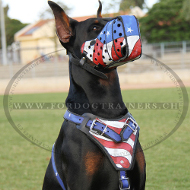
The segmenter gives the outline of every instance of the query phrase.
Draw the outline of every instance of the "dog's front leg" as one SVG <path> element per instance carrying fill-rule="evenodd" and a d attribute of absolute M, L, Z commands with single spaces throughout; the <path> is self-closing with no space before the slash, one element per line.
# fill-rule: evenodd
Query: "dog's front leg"
<path fill-rule="evenodd" d="M 131 189 L 136 190 L 143 190 L 145 189 L 146 173 L 146 164 L 144 154 L 139 141 L 138 139 L 136 147 L 135 160 L 134 166 L 133 170 L 129 171 L 128 174 L 129 179 L 130 177 L 131 183 Z"/>

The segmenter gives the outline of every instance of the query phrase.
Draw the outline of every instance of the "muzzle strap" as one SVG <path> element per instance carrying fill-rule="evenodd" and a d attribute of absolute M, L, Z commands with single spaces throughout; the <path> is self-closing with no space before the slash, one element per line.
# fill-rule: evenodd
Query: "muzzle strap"
<path fill-rule="evenodd" d="M 71 53 L 67 53 L 69 54 L 69 58 L 72 63 L 78 66 L 79 66 L 92 74 L 100 78 L 104 79 L 108 79 L 108 77 L 102 72 L 95 69 L 94 67 L 87 63 L 87 61 L 85 57 L 81 58 L 83 59 L 75 58 Z"/>

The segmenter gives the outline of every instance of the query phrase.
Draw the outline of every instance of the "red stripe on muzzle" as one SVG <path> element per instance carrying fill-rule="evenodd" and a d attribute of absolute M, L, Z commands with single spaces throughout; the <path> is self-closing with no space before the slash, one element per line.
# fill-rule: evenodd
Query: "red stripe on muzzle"
<path fill-rule="evenodd" d="M 126 55 L 122 55 L 121 48 L 123 44 L 124 37 L 120 37 L 122 38 L 115 39 L 113 42 L 112 51 L 111 50 L 112 54 L 112 57 L 114 61 L 116 61 L 125 56 Z"/>
<path fill-rule="evenodd" d="M 103 47 L 103 43 L 101 43 L 101 41 L 97 39 L 96 38 L 96 42 L 94 46 L 93 61 L 96 65 L 102 64 L 101 65 L 105 66 L 104 61 L 103 63 L 102 53 Z"/>

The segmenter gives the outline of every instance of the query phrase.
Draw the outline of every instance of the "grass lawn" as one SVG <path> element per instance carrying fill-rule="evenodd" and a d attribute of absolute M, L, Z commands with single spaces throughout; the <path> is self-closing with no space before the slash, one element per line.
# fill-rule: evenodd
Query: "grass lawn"
<path fill-rule="evenodd" d="M 164 141 L 153 147 L 149 148 L 152 145 L 161 140 L 163 135 L 169 133 L 175 126 L 175 120 L 179 114 L 175 103 L 179 103 L 179 95 L 176 88 L 169 88 L 167 89 L 155 89 L 127 90 L 123 91 L 123 98 L 129 107 L 129 109 L 137 121 L 140 127 L 140 140 L 143 147 L 146 159 L 147 167 L 147 175 L 146 190 L 183 190 L 190 189 L 190 129 L 190 110 L 184 121 L 177 131 Z M 10 124 L 5 116 L 3 108 L 3 96 L 0 96 L 0 129 L 1 133 L 0 142 L 0 190 L 36 190 L 41 189 L 45 172 L 52 152 L 43 149 L 29 142 L 18 134 Z M 23 132 L 40 145 L 49 149 L 55 141 L 59 132 L 63 120 L 63 116 L 66 109 L 61 106 L 56 109 L 27 109 L 23 110 L 15 109 L 10 113 L 16 125 L 20 125 Z M 14 95 L 12 102 L 60 102 L 64 103 L 67 93 L 47 93 L 45 94 L 38 94 Z M 190 88 L 187 88 L 189 96 L 190 94 Z M 161 103 L 165 102 L 167 104 L 158 104 Z M 149 104 L 151 102 L 157 104 Z M 172 106 L 173 109 L 168 109 Z"/>

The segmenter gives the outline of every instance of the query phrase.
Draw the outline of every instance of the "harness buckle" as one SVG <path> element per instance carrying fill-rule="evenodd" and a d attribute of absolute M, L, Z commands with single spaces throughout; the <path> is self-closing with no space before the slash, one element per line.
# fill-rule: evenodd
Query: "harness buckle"
<path fill-rule="evenodd" d="M 94 119 L 90 127 L 90 132 L 95 132 L 93 129 L 96 124 L 94 123 L 98 120 L 96 119 Z"/>
<path fill-rule="evenodd" d="M 107 124 L 106 126 L 101 134 L 101 137 L 106 131 L 107 133 L 107 126 L 108 128 Z"/>
<path fill-rule="evenodd" d="M 124 126 L 127 126 L 134 132 L 137 130 L 138 124 L 130 117 L 125 121 Z M 130 121 L 134 124 L 135 128 L 134 130 L 128 123 L 129 123 L 129 122 Z"/>
<path fill-rule="evenodd" d="M 94 119 L 90 127 L 90 132 L 92 132 L 98 134 L 99 134 L 97 131 L 93 130 L 94 126 L 97 125 L 96 122 L 103 124 L 105 127 L 102 132 L 100 135 L 102 136 L 105 132 L 107 132 L 108 125 L 107 127 L 107 125 L 105 126 L 105 124 L 101 122 L 101 121 L 96 118 L 97 119 Z"/>
<path fill-rule="evenodd" d="M 119 188 L 121 190 L 130 190 L 129 178 L 126 177 L 122 177 L 122 179 L 121 178 L 119 179 L 120 183 Z M 128 187 L 123 188 L 123 185 L 122 180 L 126 180 L 128 181 Z"/>
<path fill-rule="evenodd" d="M 84 57 L 82 57 L 79 62 L 81 66 L 83 66 L 86 60 L 86 58 Z"/>
<path fill-rule="evenodd" d="M 123 188 L 119 187 L 120 189 L 121 190 L 130 190 L 130 186 L 127 188 Z"/>

